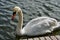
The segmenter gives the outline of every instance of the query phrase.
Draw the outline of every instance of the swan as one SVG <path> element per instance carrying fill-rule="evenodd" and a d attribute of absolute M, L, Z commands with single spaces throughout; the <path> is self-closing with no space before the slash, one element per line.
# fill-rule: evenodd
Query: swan
<path fill-rule="evenodd" d="M 22 28 L 23 24 L 23 13 L 20 7 L 16 6 L 13 8 L 13 13 L 12 20 L 13 20 L 17 12 L 18 16 L 19 20 L 18 18 L 18 24 L 16 30 L 16 34 L 20 36 L 23 35 L 31 36 L 42 35 L 47 33 L 51 33 L 55 28 L 58 28 L 60 23 L 59 22 L 58 23 L 56 19 L 49 17 L 41 16 L 43 17 L 38 17 L 34 19 L 33 19 L 25 25 L 26 26 Z"/>

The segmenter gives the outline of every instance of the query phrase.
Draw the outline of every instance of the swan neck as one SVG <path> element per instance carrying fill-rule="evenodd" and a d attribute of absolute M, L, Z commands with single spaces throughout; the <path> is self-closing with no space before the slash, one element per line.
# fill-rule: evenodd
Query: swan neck
<path fill-rule="evenodd" d="M 23 15 L 22 11 L 19 11 L 18 14 L 18 24 L 16 30 L 17 35 L 21 35 L 21 32 L 23 24 Z"/>
<path fill-rule="evenodd" d="M 23 23 L 23 15 L 22 11 L 20 12 L 18 12 L 19 19 L 18 20 L 18 25 L 19 29 L 22 29 Z"/>

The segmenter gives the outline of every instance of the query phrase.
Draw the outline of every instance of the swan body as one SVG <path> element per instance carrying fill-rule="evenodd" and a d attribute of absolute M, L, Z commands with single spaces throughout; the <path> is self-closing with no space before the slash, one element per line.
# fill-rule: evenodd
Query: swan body
<path fill-rule="evenodd" d="M 55 28 L 59 27 L 59 25 L 56 19 L 55 19 L 48 17 L 40 17 L 33 19 L 29 22 L 27 24 L 21 31 L 21 34 L 25 35 L 23 34 L 27 35 L 32 36 L 38 35 L 42 35 L 47 33 L 51 33 Z"/>
<path fill-rule="evenodd" d="M 16 13 L 17 12 L 19 16 L 18 25 L 16 29 L 17 36 L 18 34 L 19 36 L 22 35 L 32 36 L 41 35 L 48 33 L 51 33 L 54 29 L 59 27 L 59 22 L 57 22 L 57 20 L 53 18 L 47 17 L 38 17 L 34 19 L 33 18 L 30 22 L 26 23 L 28 24 L 24 26 L 26 27 L 22 28 L 23 22 L 23 14 L 21 8 L 20 8 L 16 6 L 16 7 L 13 8 L 14 12 Z"/>

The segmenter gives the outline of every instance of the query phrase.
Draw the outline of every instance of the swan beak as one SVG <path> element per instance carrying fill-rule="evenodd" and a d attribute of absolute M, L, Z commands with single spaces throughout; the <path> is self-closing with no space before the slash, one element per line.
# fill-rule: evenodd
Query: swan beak
<path fill-rule="evenodd" d="M 13 21 L 16 15 L 16 12 L 13 12 L 12 19 Z"/>

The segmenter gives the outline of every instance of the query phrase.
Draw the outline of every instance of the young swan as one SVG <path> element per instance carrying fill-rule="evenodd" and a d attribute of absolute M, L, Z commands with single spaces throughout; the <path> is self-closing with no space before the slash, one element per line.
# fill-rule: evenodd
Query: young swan
<path fill-rule="evenodd" d="M 16 29 L 16 34 L 20 36 L 23 35 L 31 36 L 42 35 L 47 33 L 51 33 L 55 28 L 59 27 L 59 24 L 56 19 L 48 17 L 38 17 L 34 19 L 33 19 L 29 22 L 27 24 L 24 28 L 22 28 L 23 22 L 23 14 L 21 8 L 17 6 L 16 5 L 13 9 L 13 13 L 12 20 L 14 19 L 16 13 L 18 13 L 18 19 L 19 17 L 18 21 L 18 25 Z"/>

